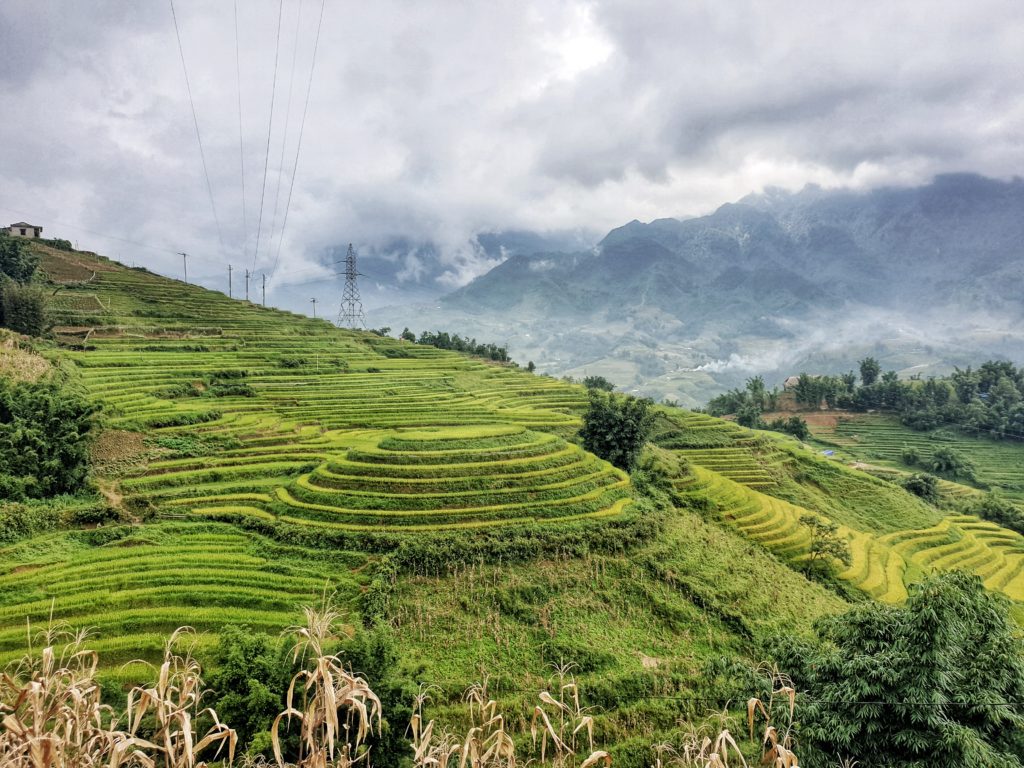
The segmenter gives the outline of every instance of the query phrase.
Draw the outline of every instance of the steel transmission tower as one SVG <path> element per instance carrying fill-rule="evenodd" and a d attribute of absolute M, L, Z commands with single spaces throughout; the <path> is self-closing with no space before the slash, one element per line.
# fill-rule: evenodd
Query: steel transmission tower
<path fill-rule="evenodd" d="M 349 244 L 347 254 L 344 260 L 345 269 L 344 273 L 345 283 L 338 318 L 338 326 L 348 328 L 366 328 L 365 316 L 359 294 L 357 282 L 358 273 L 356 265 L 356 254 L 351 243 Z"/>

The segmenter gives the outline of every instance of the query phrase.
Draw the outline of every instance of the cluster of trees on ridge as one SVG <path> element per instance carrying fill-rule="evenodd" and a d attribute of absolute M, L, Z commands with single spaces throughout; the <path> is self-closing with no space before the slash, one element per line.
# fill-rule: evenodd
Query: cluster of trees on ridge
<path fill-rule="evenodd" d="M 999 439 L 1024 440 L 1024 370 L 1007 361 L 987 361 L 977 368 L 956 369 L 948 376 L 935 378 L 900 380 L 894 370 L 884 372 L 876 359 L 869 357 L 859 362 L 859 378 L 853 371 L 836 376 L 812 376 L 802 372 L 792 390 L 796 404 L 817 409 L 823 402 L 827 407 L 858 411 L 879 410 L 897 413 L 905 425 L 915 429 L 928 430 L 947 425 L 972 433 Z M 735 414 L 738 422 L 746 426 L 779 428 L 762 422 L 761 415 L 778 408 L 780 393 L 776 390 L 767 391 L 762 377 L 757 376 L 748 380 L 745 387 L 731 390 L 708 402 L 707 411 L 713 415 Z"/>
<path fill-rule="evenodd" d="M 418 338 L 406 327 L 399 336 L 400 339 L 419 344 L 432 346 L 441 349 L 459 352 L 501 362 L 510 362 L 507 348 L 493 343 L 478 343 L 475 338 L 463 338 L 459 334 L 440 331 L 423 331 Z M 381 329 L 383 336 L 391 329 Z"/>
<path fill-rule="evenodd" d="M 19 501 L 31 498 L 45 498 L 63 494 L 72 494 L 84 488 L 89 470 L 89 440 L 96 408 L 79 392 L 55 375 L 43 381 L 18 382 L 0 377 L 0 501 Z"/>
<path fill-rule="evenodd" d="M 23 239 L 0 233 L 0 326 L 28 335 L 39 336 L 46 330 L 45 313 L 45 299 L 43 289 L 31 284 L 40 260 L 38 254 L 32 251 Z"/>

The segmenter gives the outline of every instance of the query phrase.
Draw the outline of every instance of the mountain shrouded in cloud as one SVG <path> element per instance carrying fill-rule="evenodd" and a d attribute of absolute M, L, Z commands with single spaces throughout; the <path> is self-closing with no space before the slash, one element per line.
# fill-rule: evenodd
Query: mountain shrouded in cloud
<path fill-rule="evenodd" d="M 831 191 L 812 186 L 792 195 L 775 189 L 722 206 L 710 215 L 686 220 L 662 219 L 645 224 L 634 221 L 611 231 L 594 250 L 519 254 L 442 300 L 440 307 L 417 315 L 395 311 L 393 322 L 423 330 L 430 325 L 511 342 L 512 356 L 557 373 L 603 373 L 621 386 L 694 403 L 756 372 L 776 378 L 803 370 L 845 370 L 853 367 L 858 354 L 876 353 L 890 366 L 909 372 L 928 372 L 994 355 L 1024 353 L 1024 180 L 1004 182 L 968 174 L 949 174 L 918 188 L 884 188 L 869 192 Z"/>

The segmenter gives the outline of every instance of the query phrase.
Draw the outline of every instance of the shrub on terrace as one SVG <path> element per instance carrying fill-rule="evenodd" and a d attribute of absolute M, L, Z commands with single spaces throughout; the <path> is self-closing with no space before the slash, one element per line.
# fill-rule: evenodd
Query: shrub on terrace
<path fill-rule="evenodd" d="M 651 410 L 652 400 L 629 397 L 619 397 L 597 390 L 590 390 L 590 400 L 588 409 L 584 416 L 584 424 L 580 434 L 584 448 L 624 470 L 630 472 L 636 464 L 654 421 L 654 414 Z"/>

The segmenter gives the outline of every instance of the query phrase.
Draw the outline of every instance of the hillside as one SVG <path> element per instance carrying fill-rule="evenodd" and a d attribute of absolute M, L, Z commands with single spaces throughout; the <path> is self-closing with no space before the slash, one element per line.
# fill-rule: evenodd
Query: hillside
<path fill-rule="evenodd" d="M 59 514 L 34 535 L 9 538 L 0 547 L 0 664 L 18 657 L 24 646 L 26 616 L 38 627 L 51 616 L 94 630 L 108 682 L 134 682 L 143 672 L 127 660 L 156 657 L 169 630 L 187 622 L 201 631 L 197 652 L 208 660 L 225 623 L 273 635 L 295 622 L 297 607 L 333 590 L 353 627 L 381 621 L 395 635 L 404 675 L 445 689 L 435 699 L 439 713 L 458 702 L 463 689 L 486 672 L 518 731 L 524 734 L 531 702 L 556 663 L 576 662 L 585 698 L 598 706 L 597 735 L 639 766 L 653 739 L 752 695 L 750 671 L 775 635 L 811 636 L 813 622 L 870 596 L 891 603 L 905 599 L 907 586 L 934 569 L 963 568 L 981 574 L 990 588 L 1024 601 L 1024 537 L 972 518 L 945 514 L 890 483 L 825 458 L 793 441 L 678 408 L 661 407 L 648 456 L 662 471 L 631 478 L 574 443 L 587 393 L 560 380 L 253 305 L 85 253 L 44 250 L 42 270 L 50 284 L 58 345 L 39 345 L 39 355 L 68 368 L 101 409 L 102 432 L 94 446 L 96 493 L 49 503 Z M 832 585 L 803 575 L 813 541 L 806 514 L 834 521 L 854 556 Z"/>
<path fill-rule="evenodd" d="M 400 310 L 382 314 L 392 326 L 428 330 L 435 325 L 507 339 L 515 359 L 533 359 L 544 372 L 605 375 L 623 389 L 696 406 L 755 372 L 774 382 L 793 370 L 842 373 L 867 353 L 880 357 L 886 368 L 918 372 L 944 371 L 995 356 L 1022 357 L 1020 294 L 1024 291 L 1024 181 L 1001 182 L 967 174 L 951 174 L 922 187 L 859 192 L 811 187 L 792 194 L 776 190 L 749 196 L 700 218 L 632 222 L 610 232 L 591 252 L 518 254 L 416 316 Z"/>

